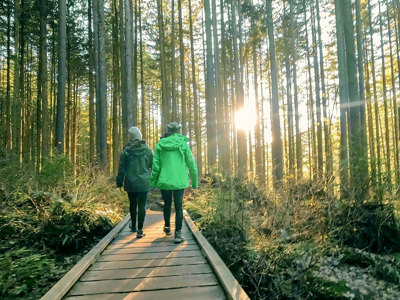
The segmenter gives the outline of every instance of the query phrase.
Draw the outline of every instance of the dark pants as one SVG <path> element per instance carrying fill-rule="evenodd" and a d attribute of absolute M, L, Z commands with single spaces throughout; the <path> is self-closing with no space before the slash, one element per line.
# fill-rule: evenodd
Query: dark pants
<path fill-rule="evenodd" d="M 136 228 L 136 216 L 138 213 L 138 228 L 139 230 L 143 229 L 144 220 L 146 212 L 145 207 L 146 206 L 147 192 L 128 192 L 128 196 L 130 201 L 130 211 L 132 226 L 134 228 Z M 137 213 L 137 209 L 138 207 L 138 211 Z"/>
<path fill-rule="evenodd" d="M 166 227 L 170 227 L 170 218 L 171 212 L 172 196 L 174 199 L 174 203 L 176 215 L 175 226 L 175 230 L 178 231 L 182 229 L 183 213 L 183 197 L 184 189 L 180 189 L 182 190 L 161 190 L 162 197 L 164 201 L 164 207 L 163 211 L 165 224 Z"/>

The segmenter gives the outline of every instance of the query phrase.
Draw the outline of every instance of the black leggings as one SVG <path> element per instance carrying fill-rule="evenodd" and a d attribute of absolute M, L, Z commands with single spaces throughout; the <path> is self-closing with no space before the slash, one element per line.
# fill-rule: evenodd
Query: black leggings
<path fill-rule="evenodd" d="M 162 197 L 164 201 L 164 209 L 163 209 L 165 225 L 166 227 L 170 227 L 170 219 L 171 211 L 172 197 L 173 195 L 174 200 L 174 204 L 176 213 L 175 228 L 176 231 L 180 231 L 182 229 L 183 213 L 183 197 L 184 189 L 180 189 L 182 190 L 161 190 Z"/>
<path fill-rule="evenodd" d="M 134 228 L 136 228 L 136 215 L 138 214 L 138 227 L 137 227 L 140 231 L 143 227 L 146 211 L 145 209 L 147 196 L 147 192 L 128 192 L 128 196 L 130 201 L 130 211 L 132 226 Z M 138 208 L 138 213 L 137 211 L 137 206 Z"/>

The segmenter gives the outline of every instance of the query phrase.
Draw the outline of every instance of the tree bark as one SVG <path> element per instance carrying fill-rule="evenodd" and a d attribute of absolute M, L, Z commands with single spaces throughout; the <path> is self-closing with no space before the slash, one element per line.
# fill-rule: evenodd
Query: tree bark
<path fill-rule="evenodd" d="M 275 50 L 274 34 L 273 30 L 272 5 L 272 0 L 267 0 L 267 19 L 268 35 L 270 55 L 271 73 L 272 92 L 271 109 L 271 120 L 272 142 L 272 170 L 274 183 L 274 187 L 278 188 L 281 184 L 283 177 L 282 152 L 282 142 L 281 137 L 279 105 L 278 90 L 278 74 L 276 65 Z"/>
<path fill-rule="evenodd" d="M 59 153 L 64 153 L 64 131 L 65 109 L 65 95 L 66 73 L 66 0 L 58 0 L 59 8 L 59 23 L 58 32 L 59 36 L 58 53 L 58 83 L 57 106 L 57 114 L 56 123 L 55 142 L 56 146 Z"/>

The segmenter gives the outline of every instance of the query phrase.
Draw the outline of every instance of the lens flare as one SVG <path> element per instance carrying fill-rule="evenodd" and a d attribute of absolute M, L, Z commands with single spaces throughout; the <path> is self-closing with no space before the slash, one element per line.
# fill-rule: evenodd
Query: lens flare
<path fill-rule="evenodd" d="M 258 121 L 257 114 L 255 108 L 247 106 L 245 106 L 235 112 L 235 124 L 237 129 L 239 130 L 248 131 L 252 130 L 255 126 L 257 121 Z"/>

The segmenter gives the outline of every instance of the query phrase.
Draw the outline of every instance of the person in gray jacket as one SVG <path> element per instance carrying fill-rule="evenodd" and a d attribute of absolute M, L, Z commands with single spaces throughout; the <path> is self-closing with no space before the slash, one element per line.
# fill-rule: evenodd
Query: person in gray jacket
<path fill-rule="evenodd" d="M 118 174 L 116 178 L 117 187 L 123 187 L 128 194 L 130 205 L 131 222 L 130 227 L 133 232 L 136 232 L 136 216 L 138 213 L 137 232 L 137 238 L 144 237 L 143 228 L 146 210 L 147 193 L 150 189 L 150 178 L 153 156 L 153 152 L 146 144 L 142 137 L 140 130 L 136 127 L 132 127 L 128 130 L 130 137 L 130 141 L 124 148 L 121 154 L 120 159 Z"/>

